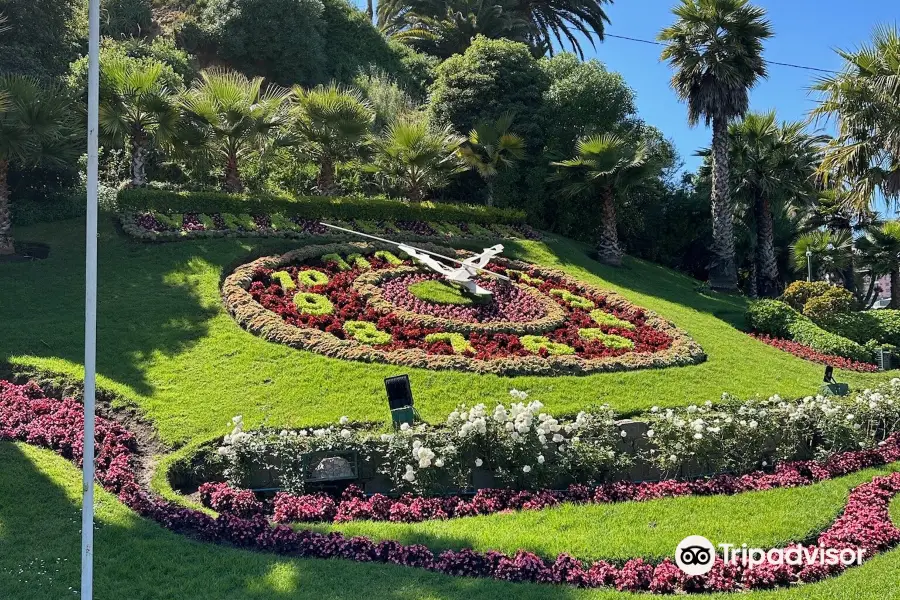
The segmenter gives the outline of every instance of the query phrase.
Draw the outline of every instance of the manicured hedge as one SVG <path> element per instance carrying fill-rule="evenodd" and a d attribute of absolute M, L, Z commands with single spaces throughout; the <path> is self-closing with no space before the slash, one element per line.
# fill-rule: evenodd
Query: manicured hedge
<path fill-rule="evenodd" d="M 874 310 L 833 315 L 820 323 L 821 326 L 834 333 L 842 336 L 861 344 L 865 344 L 874 339 L 881 344 L 900 346 L 900 310 L 886 310 Z"/>
<path fill-rule="evenodd" d="M 841 356 L 864 362 L 872 362 L 872 353 L 860 344 L 840 335 L 826 331 L 812 321 L 783 302 L 775 300 L 761 300 L 751 304 L 747 313 L 747 321 L 755 332 L 795 341 L 821 353 Z"/>
<path fill-rule="evenodd" d="M 313 219 L 332 218 L 344 220 L 356 219 L 371 220 L 468 222 L 490 224 L 498 223 L 507 224 L 523 223 L 526 216 L 524 212 L 483 206 L 426 202 L 415 204 L 379 197 L 370 198 L 304 197 L 269 194 L 251 194 L 243 195 L 220 192 L 193 192 L 166 190 L 151 188 L 127 188 L 120 191 L 118 197 L 119 209 L 123 211 L 156 211 L 164 213 L 224 213 L 241 214 L 276 213 Z"/>

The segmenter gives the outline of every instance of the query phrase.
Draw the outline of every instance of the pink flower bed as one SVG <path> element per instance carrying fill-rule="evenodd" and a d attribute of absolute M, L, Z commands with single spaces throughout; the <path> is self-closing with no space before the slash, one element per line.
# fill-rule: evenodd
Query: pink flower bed
<path fill-rule="evenodd" d="M 247 516 L 225 513 L 216 518 L 155 497 L 139 487 L 132 464 L 135 447 L 135 437 L 115 422 L 97 417 L 97 477 L 102 485 L 133 510 L 169 529 L 202 540 L 291 556 L 322 558 L 339 558 L 361 562 L 378 562 L 421 568 L 449 575 L 492 578 L 500 580 L 563 584 L 581 587 L 612 587 L 625 591 L 647 591 L 659 594 L 690 592 L 751 590 L 814 581 L 839 573 L 844 567 L 824 567 L 814 564 L 777 566 L 766 563 L 750 568 L 717 560 L 712 572 L 700 577 L 686 577 L 668 558 L 655 565 L 640 558 L 633 558 L 620 567 L 601 560 L 588 565 L 564 553 L 549 561 L 522 549 L 512 556 L 493 551 L 449 550 L 437 555 L 422 545 L 404 545 L 394 541 L 375 542 L 365 537 L 348 538 L 338 533 L 322 534 L 310 531 L 295 531 L 284 525 L 273 525 L 257 511 L 253 500 L 245 495 L 228 493 L 227 502 Z M 0 440 L 17 440 L 53 450 L 79 465 L 82 457 L 82 405 L 69 398 L 60 400 L 46 397 L 36 384 L 18 385 L 0 380 Z M 862 549 L 866 558 L 900 543 L 900 531 L 891 522 L 888 507 L 890 500 L 900 492 L 900 472 L 860 485 L 851 492 L 843 514 L 816 540 L 820 546 L 838 549 Z M 860 468 L 868 455 L 849 453 L 833 463 L 830 472 L 836 474 Z"/>
<path fill-rule="evenodd" d="M 786 352 L 803 359 L 818 363 L 832 366 L 837 368 L 862 372 L 875 372 L 879 369 L 876 365 L 833 355 L 824 354 L 799 343 L 789 340 L 773 337 L 763 334 L 749 334 L 755 339 Z"/>

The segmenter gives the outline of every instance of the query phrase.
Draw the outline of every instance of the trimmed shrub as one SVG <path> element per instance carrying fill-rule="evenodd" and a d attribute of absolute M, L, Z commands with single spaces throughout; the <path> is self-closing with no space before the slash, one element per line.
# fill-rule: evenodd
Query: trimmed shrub
<path fill-rule="evenodd" d="M 798 311 L 803 311 L 805 305 L 811 298 L 822 295 L 834 286 L 826 282 L 822 281 L 806 282 L 808 281 L 795 281 L 788 286 L 781 297 L 780 300 L 788 305 L 792 308 Z"/>
<path fill-rule="evenodd" d="M 855 307 L 855 299 L 852 293 L 844 288 L 835 287 L 831 287 L 821 295 L 811 297 L 804 305 L 803 310 L 803 314 L 817 321 L 836 315 L 848 313 L 852 311 Z"/>
<path fill-rule="evenodd" d="M 777 300 L 761 300 L 750 304 L 747 313 L 747 321 L 754 331 L 776 337 L 788 339 L 805 345 L 812 349 L 825 354 L 831 354 L 865 362 L 872 362 L 872 353 L 860 344 L 840 335 L 829 332 L 815 324 L 812 320 L 796 311 L 785 303 Z"/>
<path fill-rule="evenodd" d="M 890 344 L 896 346 L 900 346 L 900 310 L 885 309 L 832 315 L 822 321 L 821 325 L 828 330 L 864 345 L 874 339 L 880 345 Z"/>
<path fill-rule="evenodd" d="M 593 328 L 582 328 L 578 330 L 580 338 L 589 341 L 598 341 L 608 348 L 617 349 L 625 349 L 630 350 L 634 349 L 634 342 L 627 338 L 617 335 L 604 333 L 601 329 Z"/>
<path fill-rule="evenodd" d="M 297 197 L 264 193 L 244 195 L 221 192 L 193 192 L 166 190 L 154 188 L 125 188 L 118 193 L 118 203 L 120 210 L 137 212 L 151 210 L 167 213 L 221 213 L 242 214 L 279 213 L 283 215 L 317 219 L 332 218 L 342 220 L 359 219 L 377 221 L 438 221 L 517 224 L 525 221 L 526 214 L 520 211 L 471 205 L 424 202 L 417 204 L 410 204 L 381 197 L 363 198 L 311 196 Z"/>

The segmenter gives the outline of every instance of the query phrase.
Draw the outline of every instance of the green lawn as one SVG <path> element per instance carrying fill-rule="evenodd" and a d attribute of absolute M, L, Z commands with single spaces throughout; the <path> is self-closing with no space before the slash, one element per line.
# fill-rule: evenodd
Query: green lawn
<path fill-rule="evenodd" d="M 95 541 L 95 597 L 99 599 L 162 600 L 329 600 L 365 598 L 384 600 L 624 600 L 638 596 L 607 590 L 578 590 L 565 587 L 506 583 L 489 580 L 457 578 L 389 565 L 368 565 L 339 560 L 288 559 L 194 542 L 164 530 L 150 522 L 137 517 L 107 493 L 98 490 L 98 526 Z M 0 443 L 0 576 L 0 598 L 20 600 L 52 600 L 75 597 L 79 579 L 80 474 L 73 465 L 51 453 L 21 444 Z M 787 600 L 815 598 L 819 600 L 887 600 L 900 598 L 900 549 L 876 557 L 861 567 L 825 582 L 776 592 L 702 596 L 710 599 Z M 900 521 L 900 502 L 895 502 L 893 516 Z"/>
<path fill-rule="evenodd" d="M 822 368 L 752 340 L 734 327 L 742 325 L 744 299 L 695 291 L 696 281 L 654 265 L 630 259 L 622 270 L 604 267 L 586 257 L 581 246 L 561 239 L 507 245 L 508 254 L 563 269 L 582 279 L 618 291 L 637 304 L 657 311 L 693 335 L 710 355 L 707 363 L 688 367 L 583 376 L 506 378 L 446 371 L 441 372 L 341 361 L 266 342 L 240 329 L 220 306 L 219 282 L 235 265 L 262 254 L 291 249 L 291 242 L 221 239 L 153 245 L 133 242 L 117 233 L 109 216 L 101 217 L 98 364 L 102 384 L 140 406 L 168 444 L 178 444 L 222 434 L 233 414 L 243 414 L 249 427 L 265 421 L 286 427 L 322 423 L 347 415 L 354 419 L 384 421 L 386 414 L 382 378 L 408 370 L 419 411 L 426 420 L 442 420 L 458 402 L 507 401 L 510 388 L 526 389 L 556 414 L 575 412 L 594 401 L 608 402 L 626 414 L 656 405 L 676 405 L 719 398 L 721 393 L 803 395 L 815 390 L 821 378 Z M 0 265 L 0 360 L 80 376 L 83 349 L 83 228 L 80 220 L 16 229 L 18 239 L 51 243 L 52 258 L 36 263 Z M 839 377 L 858 385 L 875 380 L 875 376 L 841 373 Z"/>
<path fill-rule="evenodd" d="M 840 513 L 852 488 L 878 475 L 900 469 L 899 462 L 890 468 L 866 470 L 846 477 L 806 487 L 755 492 L 728 497 L 692 497 L 612 504 L 564 505 L 559 508 L 409 524 L 384 522 L 360 521 L 316 527 L 321 530 L 337 530 L 349 535 L 362 535 L 377 539 L 393 539 L 408 543 L 420 543 L 437 550 L 471 548 L 483 551 L 498 550 L 511 555 L 522 547 L 550 559 L 564 552 L 584 560 L 611 559 L 625 560 L 638 556 L 653 559 L 671 557 L 677 544 L 688 535 L 703 535 L 715 543 L 746 543 L 752 547 L 776 547 L 795 541 L 802 541 L 825 528 Z"/>
<path fill-rule="evenodd" d="M 243 414 L 249 426 L 265 422 L 280 426 L 319 424 L 346 415 L 358 420 L 385 421 L 383 377 L 407 370 L 396 367 L 339 361 L 265 342 L 240 329 L 220 307 L 219 282 L 236 265 L 263 254 L 288 251 L 292 242 L 222 239 L 154 245 L 132 242 L 118 233 L 107 215 L 101 220 L 98 355 L 99 383 L 140 408 L 170 446 L 195 443 L 226 432 L 233 414 Z M 507 243 L 508 254 L 564 270 L 575 276 L 619 292 L 637 304 L 661 313 L 694 336 L 709 354 L 709 361 L 699 366 L 586 376 L 505 378 L 409 369 L 418 408 L 425 419 L 439 422 L 459 402 L 507 401 L 509 388 L 526 389 L 556 414 L 572 413 L 595 401 L 609 402 L 623 413 L 718 398 L 721 393 L 803 395 L 815 391 L 823 369 L 757 342 L 740 332 L 745 301 L 741 298 L 698 292 L 694 281 L 657 266 L 629 259 L 622 270 L 604 267 L 586 257 L 582 245 L 550 237 L 544 242 Z M 624 594 L 454 578 L 397 567 L 334 561 L 292 560 L 196 543 L 170 533 L 132 514 L 107 494 L 101 492 L 97 541 L 97 597 L 149 599 L 338 598 L 620 598 Z M 520 547 L 549 556 L 565 551 L 581 557 L 665 556 L 686 533 L 704 533 L 710 538 L 767 545 L 805 538 L 834 519 L 850 488 L 876 473 L 870 471 L 806 488 L 718 498 L 686 498 L 645 503 L 574 507 L 422 524 L 356 523 L 339 526 L 344 531 L 425 543 L 435 549 L 466 546 L 514 551 Z M 71 597 L 77 587 L 80 477 L 73 466 L 47 452 L 8 442 L 0 445 L 0 598 L 22 600 Z M 50 243 L 52 258 L 31 264 L 0 264 L 0 360 L 17 370 L 44 369 L 79 378 L 83 339 L 83 222 L 70 221 L 16 229 L 18 239 Z M 830 582 L 777 592 L 776 598 L 900 598 L 900 550 Z M 881 378 L 841 372 L 839 378 L 861 387 Z"/>

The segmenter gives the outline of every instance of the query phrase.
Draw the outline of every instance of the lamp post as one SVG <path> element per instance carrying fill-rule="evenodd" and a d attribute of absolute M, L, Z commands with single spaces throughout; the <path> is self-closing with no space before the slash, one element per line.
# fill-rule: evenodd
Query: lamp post
<path fill-rule="evenodd" d="M 81 600 L 93 600 L 94 506 L 94 446 L 96 363 L 96 345 L 98 210 L 98 155 L 99 59 L 100 21 L 99 8 L 100 0 L 89 0 L 89 39 L 87 160 L 86 197 L 87 206 L 86 231 L 85 298 L 84 407 L 83 466 L 81 574 Z"/>
<path fill-rule="evenodd" d="M 808 265 L 808 282 L 812 282 L 812 273 L 811 260 L 812 254 L 813 254 L 811 250 L 807 249 L 806 252 L 807 261 Z"/>

